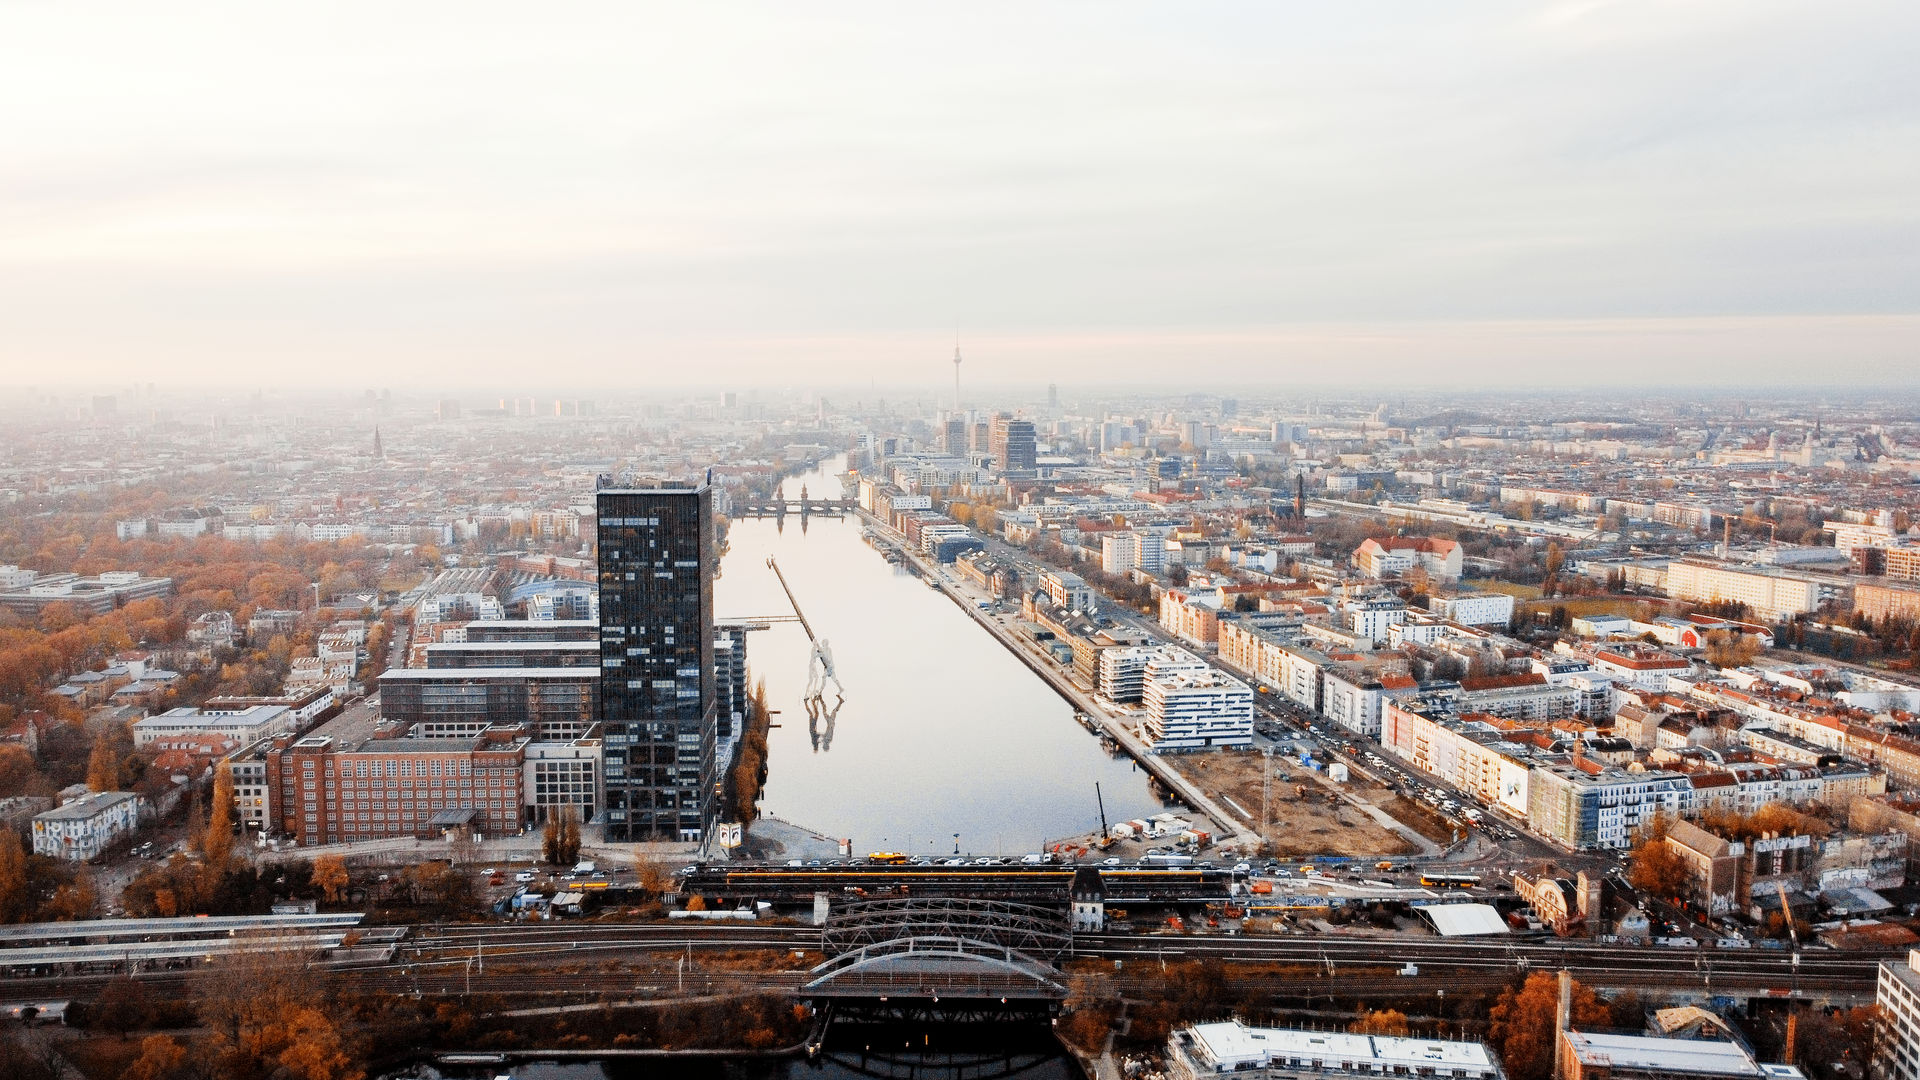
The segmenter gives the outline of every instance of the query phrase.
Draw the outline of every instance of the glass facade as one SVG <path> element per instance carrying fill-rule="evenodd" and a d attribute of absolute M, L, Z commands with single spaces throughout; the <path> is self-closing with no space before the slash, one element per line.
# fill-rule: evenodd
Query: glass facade
<path fill-rule="evenodd" d="M 604 746 L 605 835 L 608 841 L 700 840 L 711 824 L 717 803 L 713 590 L 717 556 L 711 489 L 703 486 L 600 490 L 596 495 L 601 630 L 600 713 Z"/>

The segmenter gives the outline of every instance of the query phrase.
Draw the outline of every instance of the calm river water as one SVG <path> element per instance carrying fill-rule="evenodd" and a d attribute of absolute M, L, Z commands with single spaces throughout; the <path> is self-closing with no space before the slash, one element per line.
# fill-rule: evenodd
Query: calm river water
<path fill-rule="evenodd" d="M 815 745 L 802 701 L 810 654 L 805 632 L 793 622 L 748 635 L 752 673 L 767 682 L 774 719 L 762 811 L 824 833 L 852 839 L 856 851 L 899 850 L 923 855 L 941 853 L 962 852 L 1016 854 L 1039 850 L 1043 841 L 1093 831 L 1099 824 L 1094 785 L 1100 782 L 1109 822 L 1162 810 L 1132 760 L 1112 757 L 1073 718 L 1072 709 L 953 602 L 904 569 L 896 569 L 862 539 L 862 524 L 855 518 L 802 520 L 791 514 L 781 524 L 772 519 L 734 520 L 717 587 L 716 608 L 721 619 L 784 614 L 791 609 L 766 559 L 775 556 L 815 632 L 829 642 L 846 692 L 830 738 Z M 785 482 L 788 495 L 839 498 L 838 458 L 823 469 Z"/>
<path fill-rule="evenodd" d="M 682 1080 L 856 1080 L 866 1076 L 915 1077 L 925 1080 L 1082 1080 L 1082 1071 L 1062 1049 L 1044 1024 L 1012 1023 L 923 1028 L 905 1027 L 830 1031 L 825 1052 L 817 1057 L 652 1060 L 611 1058 L 602 1060 L 517 1062 L 510 1067 L 418 1067 L 405 1073 L 390 1075 L 390 1080 L 427 1077 L 443 1080 L 487 1080 L 505 1073 L 515 1080 L 640 1080 L 666 1076 Z"/>

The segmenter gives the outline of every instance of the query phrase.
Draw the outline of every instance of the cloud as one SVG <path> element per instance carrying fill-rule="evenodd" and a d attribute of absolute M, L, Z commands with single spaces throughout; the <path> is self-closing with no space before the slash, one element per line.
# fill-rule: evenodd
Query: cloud
<path fill-rule="evenodd" d="M 1236 369 L 1235 328 L 1322 336 L 1325 326 L 1393 326 L 1394 349 L 1513 379 L 1551 382 L 1584 333 L 1539 339 L 1541 367 L 1473 356 L 1491 326 L 1607 326 L 1612 360 L 1700 344 L 1699 370 L 1752 378 L 1728 336 L 1673 336 L 1657 327 L 1859 318 L 1848 356 L 1796 335 L 1802 361 L 1845 378 L 1882 378 L 1887 317 L 1915 314 L 1920 75 L 1903 54 L 1920 10 L 1886 2 L 1827 8 L 1741 2 L 1622 3 L 1390 5 L 1363 11 L 1304 4 L 749 7 L 585 5 L 557 13 L 480 5 L 332 5 L 322 10 L 128 5 L 109 15 L 45 5 L 0 6 L 0 280 L 15 300 L 0 311 L 0 363 L 48 353 L 100 378 L 157 361 L 184 378 L 216 379 L 274 356 L 440 378 L 461 357 L 626 374 L 620 358 L 681 347 L 754 374 L 748 342 L 862 342 L 860 357 L 959 326 L 980 339 L 1045 342 L 1066 378 L 1097 378 L 1108 366 L 1084 339 L 1179 340 L 1208 371 Z M 1344 332 L 1326 339 L 1330 356 L 1359 347 Z"/>

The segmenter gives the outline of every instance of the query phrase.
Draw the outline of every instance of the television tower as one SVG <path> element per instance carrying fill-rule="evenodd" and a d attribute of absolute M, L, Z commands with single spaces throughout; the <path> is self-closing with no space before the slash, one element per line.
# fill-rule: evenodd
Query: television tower
<path fill-rule="evenodd" d="M 955 385 L 955 413 L 959 415 L 961 411 L 960 393 L 960 366 L 963 361 L 957 339 L 953 358 Z"/>

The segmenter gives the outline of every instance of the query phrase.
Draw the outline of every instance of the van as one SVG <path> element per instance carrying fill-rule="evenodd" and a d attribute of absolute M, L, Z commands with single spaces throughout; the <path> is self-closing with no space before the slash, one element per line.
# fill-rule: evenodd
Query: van
<path fill-rule="evenodd" d="M 1049 859 L 1047 855 L 1042 853 L 1030 853 L 1022 856 L 1021 861 L 1022 865 L 1039 865 L 1047 863 Z"/>

